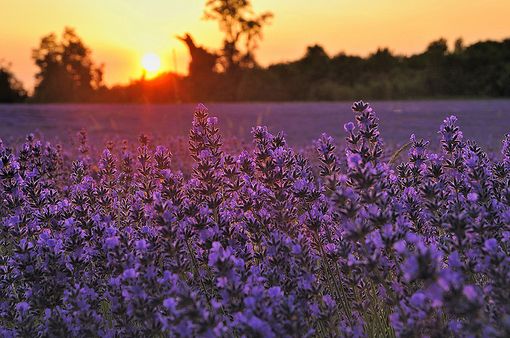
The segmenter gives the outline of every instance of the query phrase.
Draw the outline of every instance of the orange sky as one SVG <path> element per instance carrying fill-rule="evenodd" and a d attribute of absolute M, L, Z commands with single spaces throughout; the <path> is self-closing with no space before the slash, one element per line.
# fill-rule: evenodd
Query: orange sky
<path fill-rule="evenodd" d="M 177 70 L 182 73 L 187 71 L 188 54 L 182 43 L 175 39 L 175 35 L 190 32 L 198 42 L 212 48 L 220 48 L 221 36 L 216 22 L 202 20 L 204 0 L 0 0 L 0 58 L 12 63 L 12 69 L 28 89 L 33 86 L 36 69 L 30 57 L 32 48 L 37 47 L 41 37 L 50 32 L 61 33 L 65 25 L 76 28 L 78 34 L 93 51 L 93 59 L 98 63 L 105 63 L 105 79 L 107 84 L 124 83 L 141 75 L 141 57 L 147 53 L 154 53 L 162 57 L 162 70 L 174 70 L 172 55 L 174 49 L 177 56 Z M 319 43 L 332 55 L 342 51 L 352 54 L 366 55 L 378 47 L 388 47 L 396 53 L 409 54 L 422 51 L 429 42 L 440 37 L 446 37 L 451 43 L 458 37 L 463 37 L 466 43 L 487 39 L 499 39 L 510 37 L 510 0 L 423 0 L 252 0 L 256 11 L 271 10 L 275 16 L 272 23 L 265 31 L 265 36 L 257 55 L 259 62 L 264 65 L 280 61 L 295 59 L 302 56 L 307 45 Z"/>

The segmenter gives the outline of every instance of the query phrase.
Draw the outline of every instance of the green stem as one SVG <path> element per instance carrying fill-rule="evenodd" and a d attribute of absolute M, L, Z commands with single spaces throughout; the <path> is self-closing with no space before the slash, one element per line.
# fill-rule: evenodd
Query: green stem
<path fill-rule="evenodd" d="M 345 291 L 343 287 L 339 287 L 333 274 L 330 269 L 324 249 L 322 245 L 322 242 L 319 235 L 317 231 L 314 232 L 316 240 L 321 256 L 321 261 L 326 273 L 326 277 L 333 283 L 334 290 L 336 294 L 337 299 L 339 299 L 345 315 L 346 315 L 349 322 L 353 321 L 352 320 L 352 314 L 348 305 L 347 299 Z M 337 264 L 335 262 L 335 266 L 339 277 L 339 272 Z"/>
<path fill-rule="evenodd" d="M 198 262 L 196 260 L 195 254 L 188 241 L 188 239 L 185 240 L 188 251 L 188 252 L 192 260 L 192 264 L 195 276 L 199 281 L 200 285 L 209 305 L 210 303 L 210 298 L 206 290 L 206 288 L 199 274 L 198 266 Z"/>

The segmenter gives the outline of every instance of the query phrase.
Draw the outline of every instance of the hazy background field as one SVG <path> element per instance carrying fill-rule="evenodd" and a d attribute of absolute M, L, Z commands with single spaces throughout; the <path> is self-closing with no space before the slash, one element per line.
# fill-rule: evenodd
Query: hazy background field
<path fill-rule="evenodd" d="M 77 131 L 83 128 L 87 129 L 93 141 L 102 143 L 113 136 L 133 140 L 142 132 L 160 138 L 187 136 L 191 123 L 195 104 L 166 104 L 156 105 L 118 104 L 96 105 L 85 104 L 53 105 L 22 105 L 0 105 L 0 138 L 7 142 L 18 141 L 30 132 L 38 132 L 51 140 L 59 140 L 67 144 Z M 442 120 L 450 114 L 455 114 L 459 119 L 460 125 L 465 137 L 474 139 L 488 149 L 499 149 L 503 136 L 510 131 L 510 99 L 499 100 L 455 100 L 371 102 L 379 117 L 383 137 L 389 144 L 401 144 L 407 141 L 411 133 L 435 141 L 438 137 L 436 133 Z M 234 136 L 247 141 L 251 140 L 251 127 L 258 125 L 267 125 L 272 132 L 284 131 L 290 144 L 297 146 L 309 145 L 324 132 L 342 140 L 344 136 L 343 124 L 354 119 L 350 102 L 318 103 L 234 103 L 222 104 L 216 103 L 207 105 L 211 115 L 218 117 L 222 135 L 227 136 Z"/>

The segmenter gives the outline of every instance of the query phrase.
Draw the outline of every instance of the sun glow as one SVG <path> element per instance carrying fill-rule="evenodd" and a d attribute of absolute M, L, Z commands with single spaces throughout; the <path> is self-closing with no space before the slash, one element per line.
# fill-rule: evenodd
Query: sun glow
<path fill-rule="evenodd" d="M 158 72 L 161 66 L 161 62 L 160 57 L 153 53 L 146 53 L 142 58 L 141 63 L 143 68 L 146 72 L 150 74 L 154 74 Z"/>

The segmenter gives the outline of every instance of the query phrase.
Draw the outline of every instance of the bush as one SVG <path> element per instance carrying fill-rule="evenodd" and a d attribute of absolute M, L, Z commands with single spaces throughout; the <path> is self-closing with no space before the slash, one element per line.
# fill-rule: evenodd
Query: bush
<path fill-rule="evenodd" d="M 14 75 L 11 70 L 9 65 L 3 65 L 0 59 L 0 103 L 16 103 L 23 102 L 27 97 L 27 93 L 23 87 L 21 83 Z"/>
<path fill-rule="evenodd" d="M 501 337 L 510 335 L 510 261 L 508 250 L 510 215 L 510 135 L 504 140 L 502 160 L 491 160 L 474 142 L 464 140 L 453 116 L 440 126 L 441 150 L 433 153 L 426 142 L 412 136 L 408 159 L 397 165 L 383 159 L 383 145 L 374 111 L 369 105 L 359 101 L 353 105 L 356 122 L 346 124 L 347 142 L 345 156 L 337 152 L 332 139 L 324 134 L 316 143 L 319 167 L 311 166 L 307 158 L 286 145 L 283 135 L 272 135 L 263 127 L 253 128 L 253 149 L 234 155 L 223 152 L 216 118 L 209 117 L 204 106 L 197 107 L 188 143 L 193 163 L 191 173 L 172 171 L 172 155 L 165 146 L 153 147 L 144 136 L 135 152 L 109 144 L 96 163 L 83 132 L 78 155 L 65 155 L 62 149 L 29 137 L 18 150 L 0 145 L 0 328 L 2 336 L 256 336 L 265 337 L 288 336 L 488 336 Z"/>

